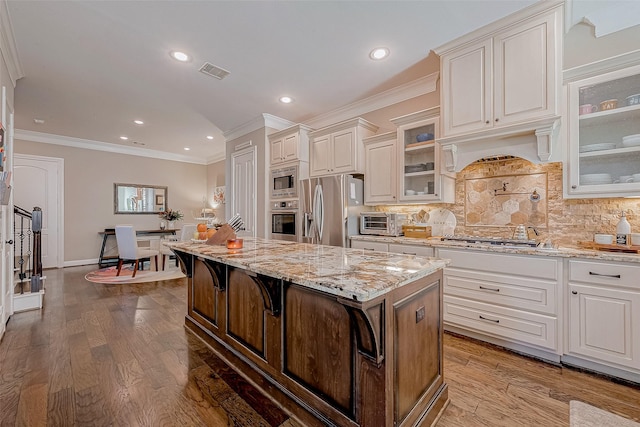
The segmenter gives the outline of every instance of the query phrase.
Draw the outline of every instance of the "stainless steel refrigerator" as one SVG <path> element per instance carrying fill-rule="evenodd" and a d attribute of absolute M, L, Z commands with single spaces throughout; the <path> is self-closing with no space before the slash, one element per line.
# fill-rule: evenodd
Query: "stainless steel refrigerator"
<path fill-rule="evenodd" d="M 348 236 L 359 234 L 358 228 L 359 214 L 364 211 L 363 198 L 363 179 L 344 174 L 340 175 L 301 180 L 301 190 L 300 199 L 303 211 L 303 229 L 302 242 L 345 247 L 349 247 Z"/>

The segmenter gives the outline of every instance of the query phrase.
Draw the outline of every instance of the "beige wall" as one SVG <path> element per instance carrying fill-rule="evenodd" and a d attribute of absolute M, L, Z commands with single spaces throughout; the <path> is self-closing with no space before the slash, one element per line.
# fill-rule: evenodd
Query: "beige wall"
<path fill-rule="evenodd" d="M 121 224 L 132 224 L 138 229 L 158 229 L 159 219 L 157 215 L 148 215 L 114 214 L 114 183 L 150 184 L 168 187 L 168 208 L 181 210 L 185 215 L 184 219 L 176 225 L 192 221 L 192 211 L 201 208 L 203 196 L 207 194 L 207 166 L 163 160 L 55 145 L 16 140 L 13 145 L 15 153 L 64 159 L 64 234 L 64 264 L 84 263 L 97 260 L 102 240 L 97 232 Z"/>
<path fill-rule="evenodd" d="M 564 44 L 564 69 L 570 69 L 572 68 L 640 49 L 640 24 L 624 30 L 601 37 L 596 38 L 594 32 L 593 27 L 587 24 L 579 24 L 571 28 L 572 29 L 565 35 Z"/>

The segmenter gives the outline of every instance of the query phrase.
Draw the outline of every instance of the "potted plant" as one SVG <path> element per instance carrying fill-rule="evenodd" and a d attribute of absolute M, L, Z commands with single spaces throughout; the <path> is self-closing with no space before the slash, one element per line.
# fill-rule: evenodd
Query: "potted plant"
<path fill-rule="evenodd" d="M 160 224 L 160 228 L 163 229 L 167 226 L 166 222 L 168 222 L 169 229 L 173 229 L 176 221 L 181 220 L 184 216 L 182 212 L 178 210 L 167 209 L 167 210 L 160 212 L 159 216 L 162 220 Z"/>

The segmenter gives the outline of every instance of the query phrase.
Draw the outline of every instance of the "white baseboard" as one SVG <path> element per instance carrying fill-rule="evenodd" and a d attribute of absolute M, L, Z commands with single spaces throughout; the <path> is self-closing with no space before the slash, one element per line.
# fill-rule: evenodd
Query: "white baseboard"
<path fill-rule="evenodd" d="M 80 266 L 85 265 L 98 264 L 98 259 L 96 258 L 94 259 L 77 260 L 69 261 L 65 261 L 63 266 L 66 267 Z"/>

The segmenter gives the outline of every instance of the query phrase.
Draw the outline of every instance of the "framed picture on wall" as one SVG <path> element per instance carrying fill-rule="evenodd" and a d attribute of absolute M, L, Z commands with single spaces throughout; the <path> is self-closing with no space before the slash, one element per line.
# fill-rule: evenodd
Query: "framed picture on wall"
<path fill-rule="evenodd" d="M 163 205 L 164 203 L 164 196 L 162 195 L 156 195 L 155 198 L 155 204 L 158 205 Z"/>

